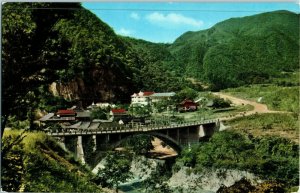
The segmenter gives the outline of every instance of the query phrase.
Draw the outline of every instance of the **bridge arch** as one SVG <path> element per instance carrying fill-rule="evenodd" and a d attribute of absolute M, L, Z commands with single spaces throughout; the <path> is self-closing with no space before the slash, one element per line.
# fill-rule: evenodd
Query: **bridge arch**
<path fill-rule="evenodd" d="M 114 149 L 118 147 L 125 141 L 132 137 L 142 135 L 146 135 L 156 137 L 161 140 L 172 148 L 179 154 L 180 154 L 182 149 L 178 142 L 172 138 L 167 135 L 161 133 L 155 132 L 148 132 L 146 133 L 134 133 L 123 138 L 116 142 L 112 144 L 111 148 Z"/>
<path fill-rule="evenodd" d="M 93 159 L 94 164 L 91 165 L 93 168 L 97 166 L 101 161 L 104 158 L 103 155 L 105 156 L 105 151 L 113 150 L 118 147 L 124 142 L 132 137 L 142 135 L 144 135 L 156 137 L 161 140 L 166 144 L 168 145 L 176 151 L 178 155 L 180 154 L 182 149 L 180 145 L 177 142 L 177 141 L 166 135 L 161 133 L 155 132 L 146 132 L 144 133 L 133 133 L 129 135 L 123 137 L 119 140 L 115 142 L 110 142 L 110 145 L 105 148 L 108 148 L 104 151 L 99 150 L 101 151 L 96 150 L 96 154 L 95 154 Z"/>

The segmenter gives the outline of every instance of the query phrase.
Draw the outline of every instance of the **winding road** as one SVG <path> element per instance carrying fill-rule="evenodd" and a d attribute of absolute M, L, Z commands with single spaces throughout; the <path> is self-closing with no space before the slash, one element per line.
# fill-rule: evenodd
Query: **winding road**
<path fill-rule="evenodd" d="M 277 111 L 269 110 L 267 106 L 267 105 L 244 99 L 239 98 L 232 96 L 228 94 L 217 92 L 215 92 L 211 94 L 213 94 L 221 98 L 230 100 L 233 104 L 238 105 L 250 105 L 254 107 L 254 109 L 250 111 L 244 112 L 235 116 L 231 117 L 221 118 L 221 120 L 226 120 L 231 119 L 242 116 L 248 116 L 253 114 L 262 113 L 288 113 L 290 112 L 282 111 Z"/>

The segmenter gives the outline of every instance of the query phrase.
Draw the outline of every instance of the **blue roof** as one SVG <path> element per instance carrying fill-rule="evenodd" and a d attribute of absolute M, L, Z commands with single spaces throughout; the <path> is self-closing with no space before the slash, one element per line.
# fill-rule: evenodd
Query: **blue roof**
<path fill-rule="evenodd" d="M 150 96 L 151 97 L 170 97 L 175 95 L 177 93 L 173 92 L 168 92 L 164 93 L 155 93 Z"/>

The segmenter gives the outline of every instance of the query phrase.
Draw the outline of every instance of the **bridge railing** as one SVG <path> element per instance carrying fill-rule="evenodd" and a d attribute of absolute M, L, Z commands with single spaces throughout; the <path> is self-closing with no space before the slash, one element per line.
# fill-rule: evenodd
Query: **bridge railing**
<path fill-rule="evenodd" d="M 55 136 L 80 135 L 89 135 L 93 134 L 110 133 L 116 133 L 137 132 L 145 132 L 149 131 L 158 130 L 168 129 L 184 127 L 200 125 L 212 123 L 215 123 L 219 120 L 212 119 L 214 120 L 207 120 L 191 122 L 185 122 L 173 123 L 165 125 L 153 123 L 146 125 L 137 124 L 128 126 L 110 127 L 100 127 L 96 129 L 72 129 L 53 132 L 49 132 L 46 134 Z"/>

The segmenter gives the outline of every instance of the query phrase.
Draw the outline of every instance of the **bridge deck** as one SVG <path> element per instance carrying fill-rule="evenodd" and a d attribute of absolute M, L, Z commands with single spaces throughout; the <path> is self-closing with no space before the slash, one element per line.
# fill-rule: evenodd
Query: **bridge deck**
<path fill-rule="evenodd" d="M 71 126 L 65 127 L 62 132 L 49 132 L 46 134 L 53 136 L 68 136 L 89 135 L 109 134 L 112 133 L 126 133 L 147 132 L 163 130 L 172 129 L 183 128 L 187 127 L 198 126 L 207 124 L 216 123 L 219 121 L 217 120 L 203 120 L 205 121 L 193 122 L 186 122 L 177 124 L 163 125 L 152 124 L 146 125 L 135 125 L 131 127 L 130 126 L 110 127 L 101 127 L 101 124 L 97 124 L 92 122 L 80 122 L 75 124 Z"/>

